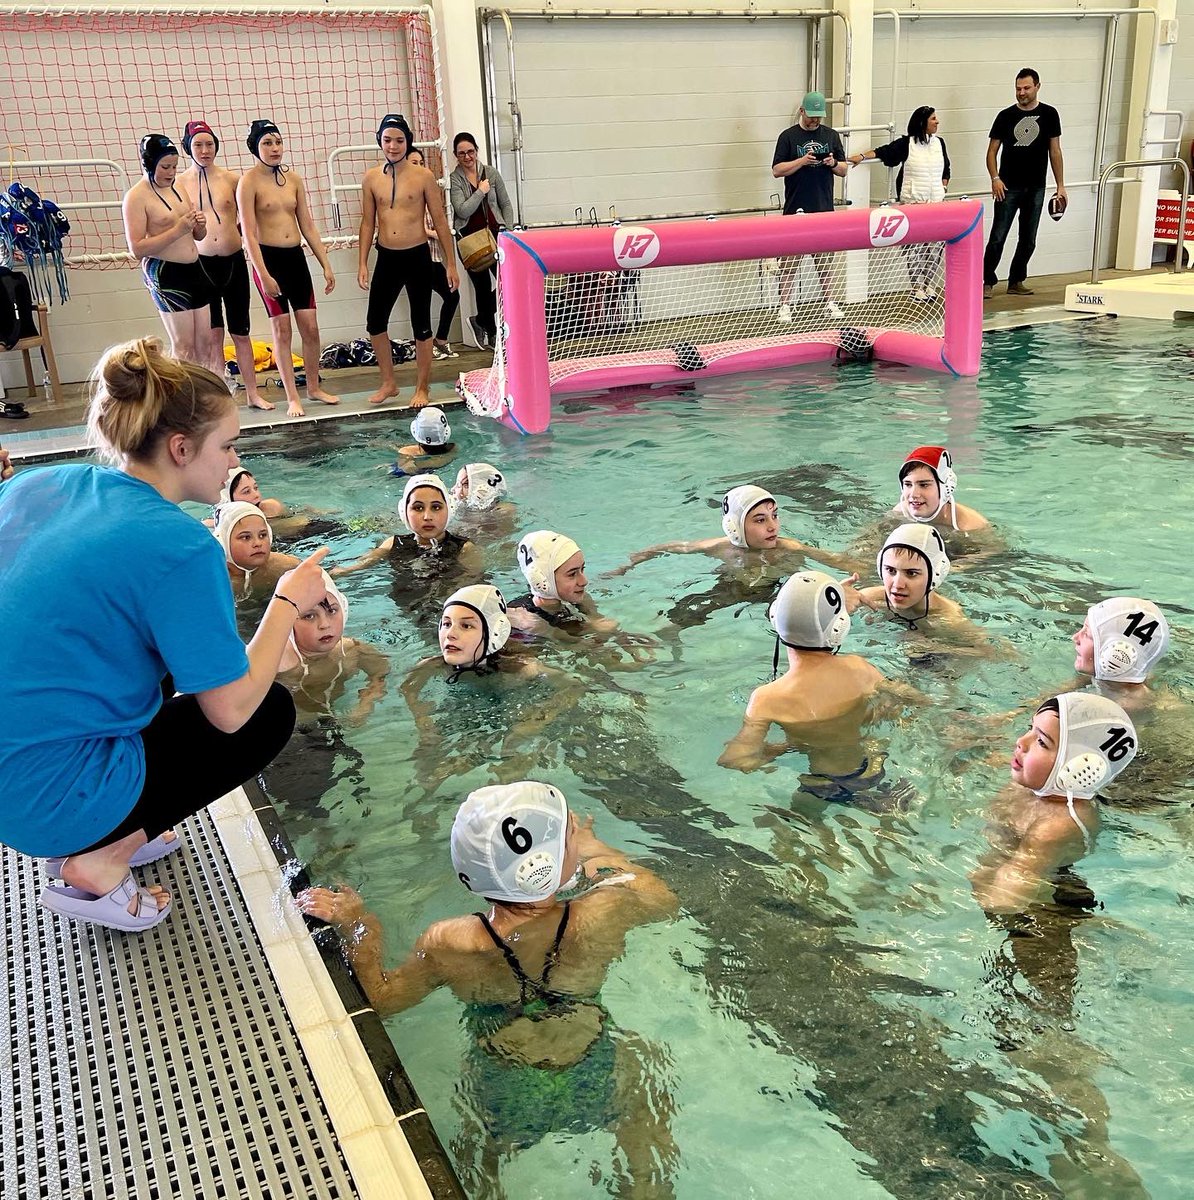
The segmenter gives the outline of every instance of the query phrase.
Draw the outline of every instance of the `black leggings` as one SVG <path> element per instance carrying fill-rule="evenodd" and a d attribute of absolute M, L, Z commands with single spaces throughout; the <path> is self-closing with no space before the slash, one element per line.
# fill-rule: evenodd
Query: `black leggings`
<path fill-rule="evenodd" d="M 474 290 L 477 312 L 476 319 L 482 330 L 492 336 L 496 334 L 496 298 L 493 282 L 497 270 L 495 265 L 480 271 L 468 271 Z"/>
<path fill-rule="evenodd" d="M 195 695 L 184 695 L 167 699 L 141 735 L 145 753 L 146 773 L 143 788 L 134 808 L 117 828 L 75 854 L 85 853 L 113 843 L 141 829 L 150 841 L 259 773 L 284 748 L 295 726 L 296 712 L 291 695 L 285 687 L 275 681 L 251 718 L 237 732 L 228 735 L 216 729 L 204 716 Z"/>
<path fill-rule="evenodd" d="M 441 262 L 432 261 L 431 286 L 433 292 L 441 298 L 442 304 L 435 335 L 437 341 L 444 341 L 448 339 L 452 323 L 459 306 L 459 291 L 449 288 L 445 265 Z"/>

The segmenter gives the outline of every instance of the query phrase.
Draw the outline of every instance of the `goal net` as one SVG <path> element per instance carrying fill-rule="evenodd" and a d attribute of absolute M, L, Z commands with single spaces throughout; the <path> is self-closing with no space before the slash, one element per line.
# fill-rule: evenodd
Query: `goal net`
<path fill-rule="evenodd" d="M 332 247 L 354 241 L 360 214 L 358 180 L 378 159 L 373 134 L 383 113 L 404 112 L 419 142 L 436 143 L 427 151 L 427 167 L 442 176 L 445 163 L 440 74 L 430 8 L 326 4 L 297 1 L 274 8 L 214 3 L 171 9 L 163 4 L 12 6 L 0 11 L 0 74 L 14 99 L 6 108 L 1 167 L 8 176 L 61 205 L 71 223 L 66 262 L 77 267 L 129 266 L 120 210 L 122 194 L 139 178 L 138 145 L 145 132 L 167 133 L 181 149 L 182 128 L 190 118 L 204 118 L 220 136 L 220 165 L 239 171 L 253 165 L 244 140 L 252 119 L 272 118 L 283 131 L 288 162 L 303 176 L 316 223 Z M 334 188 L 336 172 L 353 186 Z"/>
<path fill-rule="evenodd" d="M 499 235 L 498 336 L 492 368 L 463 375 L 457 386 L 473 411 L 493 416 L 527 433 L 547 428 L 552 395 L 675 381 L 687 377 L 767 369 L 833 357 L 877 358 L 961 374 L 977 373 L 981 333 L 981 203 L 969 201 L 800 216 L 664 222 L 648 225 L 522 231 Z"/>

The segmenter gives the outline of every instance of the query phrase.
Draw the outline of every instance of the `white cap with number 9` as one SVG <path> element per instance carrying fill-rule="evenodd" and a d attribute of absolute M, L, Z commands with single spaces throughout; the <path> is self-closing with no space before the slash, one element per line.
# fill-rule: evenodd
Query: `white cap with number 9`
<path fill-rule="evenodd" d="M 532 780 L 489 786 L 471 792 L 458 810 L 451 832 L 451 856 L 458 878 L 472 892 L 491 900 L 513 903 L 530 903 L 550 898 L 560 888 L 568 821 L 568 805 L 562 792 L 550 785 Z"/>

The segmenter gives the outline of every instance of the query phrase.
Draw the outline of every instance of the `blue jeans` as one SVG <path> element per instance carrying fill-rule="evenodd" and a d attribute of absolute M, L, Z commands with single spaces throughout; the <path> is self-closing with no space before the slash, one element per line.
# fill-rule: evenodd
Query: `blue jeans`
<path fill-rule="evenodd" d="M 984 258 L 984 285 L 993 286 L 998 280 L 997 271 L 1009 232 L 1018 211 L 1019 219 L 1017 247 L 1010 266 L 1008 281 L 1010 285 L 1021 283 L 1027 278 L 1029 261 L 1035 249 L 1037 232 L 1044 203 L 1045 189 L 1020 189 L 1006 188 L 1004 200 L 995 202 L 993 219 Z"/>

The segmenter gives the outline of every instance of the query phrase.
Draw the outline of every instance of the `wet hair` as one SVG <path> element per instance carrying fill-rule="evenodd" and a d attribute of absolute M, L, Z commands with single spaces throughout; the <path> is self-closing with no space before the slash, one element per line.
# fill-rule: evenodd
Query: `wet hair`
<path fill-rule="evenodd" d="M 1028 77 L 1032 79 L 1035 86 L 1039 87 L 1040 79 L 1036 70 L 1028 67 L 1024 67 L 1016 74 L 1016 80 Z"/>
<path fill-rule="evenodd" d="M 453 138 L 453 153 L 457 151 L 462 143 L 467 142 L 471 144 L 476 148 L 479 148 L 476 138 L 470 132 L 460 132 Z"/>
<path fill-rule="evenodd" d="M 1060 717 L 1060 710 L 1058 698 L 1052 697 L 1042 702 L 1036 711 L 1037 715 L 1043 712 L 1051 712 Z"/>
<path fill-rule="evenodd" d="M 143 461 L 152 458 L 162 440 L 176 433 L 202 438 L 213 424 L 234 410 L 235 403 L 224 381 L 206 368 L 164 355 L 160 339 L 149 337 L 115 346 L 105 352 L 90 377 L 91 391 L 87 421 L 92 444 L 104 459 L 118 464 L 124 457 Z"/>
<path fill-rule="evenodd" d="M 935 108 L 926 105 L 918 107 L 912 114 L 908 122 L 907 131 L 909 137 L 918 143 L 927 144 L 929 140 L 927 127 L 929 119 L 935 114 Z"/>

